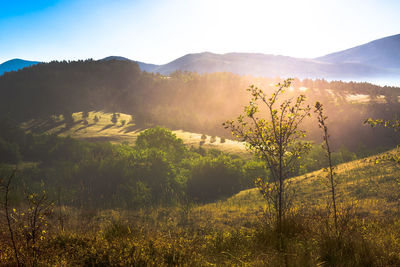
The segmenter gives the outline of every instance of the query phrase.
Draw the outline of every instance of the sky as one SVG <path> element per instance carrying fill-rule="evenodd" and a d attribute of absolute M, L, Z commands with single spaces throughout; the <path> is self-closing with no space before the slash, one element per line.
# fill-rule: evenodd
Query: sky
<path fill-rule="evenodd" d="M 209 52 L 218 53 L 241 52 L 272 54 L 306 58 L 312 58 L 360 45 L 376 39 L 400 33 L 400 1 L 395 0 L 213 0 L 28 0 L 0 0 L 0 63 L 15 58 L 48 62 L 54 60 L 100 59 L 111 55 L 127 57 L 131 59 L 154 64 L 164 64 L 189 53 Z"/>

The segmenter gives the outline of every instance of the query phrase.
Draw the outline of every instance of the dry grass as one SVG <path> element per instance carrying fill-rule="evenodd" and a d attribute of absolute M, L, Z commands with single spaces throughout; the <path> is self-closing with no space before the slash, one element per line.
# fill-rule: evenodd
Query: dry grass
<path fill-rule="evenodd" d="M 272 225 L 265 221 L 265 201 L 256 189 L 245 190 L 229 198 L 203 205 L 190 204 L 170 207 L 149 207 L 134 211 L 122 210 L 80 210 L 65 206 L 61 209 L 65 230 L 61 232 L 58 222 L 57 207 L 49 223 L 49 234 L 40 244 L 40 255 L 39 262 L 44 265 L 61 266 L 75 266 L 94 265 L 111 266 L 311 266 L 400 266 L 400 223 L 399 218 L 400 188 L 396 181 L 400 174 L 400 170 L 390 163 L 377 162 L 375 156 L 339 165 L 335 169 L 339 183 L 337 189 L 343 227 L 339 236 L 333 235 L 329 227 L 329 218 L 326 214 L 326 208 L 329 196 L 329 188 L 326 184 L 326 173 L 322 170 L 291 178 L 292 185 L 296 190 L 293 210 L 287 221 L 288 230 L 284 237 L 285 253 L 277 250 L 277 236 Z M 82 129 L 82 122 L 59 134 L 80 138 L 102 138 L 113 137 L 112 142 L 124 142 L 133 143 L 141 128 L 126 133 L 126 128 L 131 126 L 110 125 L 110 114 L 90 112 L 89 127 Z M 0 259 L 4 264 L 13 265 L 13 256 L 7 238 L 7 232 L 0 225 Z M 188 145 L 199 143 L 202 135 L 180 131 L 174 131 Z M 227 151 L 243 151 L 239 144 L 233 143 L 216 143 L 206 145 Z M 94 115 L 101 116 L 100 121 L 94 125 L 90 124 Z M 37 121 L 24 124 L 25 130 L 39 124 Z M 60 131 L 66 125 L 60 125 L 46 131 L 51 132 Z"/>
<path fill-rule="evenodd" d="M 126 114 L 121 113 L 117 123 L 113 124 L 111 121 L 112 114 L 96 111 L 89 112 L 88 125 L 84 124 L 81 112 L 73 113 L 74 124 L 68 128 L 61 117 L 55 117 L 43 120 L 33 120 L 26 122 L 20 126 L 28 132 L 35 131 L 41 133 L 54 133 L 60 136 L 68 136 L 82 140 L 95 141 L 108 141 L 114 144 L 118 144 L 123 143 L 133 145 L 138 135 L 143 131 L 153 125 L 147 125 L 140 127 L 133 123 L 130 124 L 131 116 Z M 239 142 L 228 139 L 227 138 L 223 144 L 218 136 L 215 142 L 211 143 L 211 136 L 207 136 L 202 147 L 206 149 L 217 149 L 227 153 L 235 154 L 247 158 L 252 156 L 246 149 L 244 143 Z M 177 137 L 182 139 L 185 144 L 197 148 L 200 144 L 202 134 L 189 132 L 181 130 L 174 130 L 173 132 Z M 93 121 L 96 115 L 98 119 L 98 122 Z M 126 121 L 124 125 L 120 124 L 122 120 Z"/>

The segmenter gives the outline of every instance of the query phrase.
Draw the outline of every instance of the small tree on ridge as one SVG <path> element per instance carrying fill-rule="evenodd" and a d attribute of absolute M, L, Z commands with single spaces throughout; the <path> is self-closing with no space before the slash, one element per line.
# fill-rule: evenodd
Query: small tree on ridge
<path fill-rule="evenodd" d="M 223 125 L 232 131 L 233 136 L 241 141 L 245 141 L 248 149 L 260 158 L 264 160 L 270 171 L 270 178 L 266 181 L 261 178 L 257 178 L 255 182 L 261 193 L 275 212 L 276 224 L 278 233 L 282 233 L 282 223 L 285 216 L 291 205 L 291 198 L 289 189 L 290 183 L 286 180 L 295 166 L 296 161 L 305 153 L 310 149 L 310 144 L 298 141 L 305 136 L 305 131 L 298 128 L 305 117 L 310 116 L 310 107 L 305 104 L 305 95 L 300 95 L 295 99 L 288 99 L 278 102 L 279 98 L 291 84 L 291 79 L 287 79 L 283 83 L 279 83 L 275 92 L 269 97 L 260 89 L 252 85 L 247 90 L 252 96 L 248 106 L 245 107 L 244 115 L 240 115 L 236 121 L 226 121 Z M 259 104 L 266 109 L 266 116 L 262 117 Z"/>

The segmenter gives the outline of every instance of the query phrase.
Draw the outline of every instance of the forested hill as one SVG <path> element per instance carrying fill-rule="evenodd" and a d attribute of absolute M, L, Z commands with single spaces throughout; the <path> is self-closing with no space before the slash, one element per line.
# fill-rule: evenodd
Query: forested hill
<path fill-rule="evenodd" d="M 0 64 L 0 75 L 1 75 L 6 72 L 15 71 L 40 63 L 41 62 L 34 61 L 30 61 L 19 59 L 13 59 Z"/>
<path fill-rule="evenodd" d="M 253 53 L 233 53 L 219 54 L 207 52 L 188 54 L 178 58 L 168 63 L 160 65 L 149 64 L 141 62 L 137 62 L 142 70 L 155 73 L 160 73 L 164 75 L 168 75 L 175 71 L 191 71 L 201 73 L 224 72 L 230 72 L 241 75 L 248 75 L 273 77 L 277 76 L 286 77 L 313 78 L 338 79 L 362 81 L 373 81 L 382 84 L 394 84 L 398 85 L 400 80 L 400 34 L 379 39 L 345 50 L 333 53 L 313 59 L 309 58 L 297 58 L 293 57 L 269 54 Z M 115 59 L 120 60 L 131 60 L 123 57 L 112 56 L 101 60 Z"/>
<path fill-rule="evenodd" d="M 207 52 L 189 54 L 185 55 L 165 64 L 158 65 L 141 62 L 118 56 L 109 56 L 98 61 L 110 61 L 115 60 L 136 62 L 142 71 L 157 73 L 168 75 L 176 71 L 189 71 L 201 73 L 224 72 L 230 72 L 234 74 L 273 77 L 277 76 L 286 77 L 313 78 L 339 79 L 363 81 L 366 80 L 383 82 L 397 85 L 400 79 L 400 34 L 379 39 L 348 49 L 332 53 L 321 57 L 313 58 L 297 58 L 293 57 L 269 54 L 253 53 L 233 53 L 219 54 Z M 18 70 L 39 63 L 34 61 L 29 61 L 18 59 L 14 59 L 0 64 L 0 75 L 5 72 Z"/>
<path fill-rule="evenodd" d="M 166 126 L 170 128 L 217 135 L 230 135 L 220 126 L 223 121 L 234 118 L 241 113 L 249 98 L 246 89 L 251 83 L 269 91 L 280 79 L 263 78 L 237 75 L 230 73 L 218 73 L 204 74 L 175 72 L 168 76 L 142 72 L 136 62 L 115 60 L 97 61 L 89 61 L 55 62 L 37 65 L 17 72 L 6 73 L 0 77 L 0 114 L 11 117 L 19 121 L 26 121 L 32 118 L 46 117 L 56 114 L 70 114 L 81 111 L 100 110 L 108 112 L 120 112 L 134 115 L 138 125 L 147 123 Z M 306 94 L 311 104 L 317 100 L 324 103 L 332 126 L 331 131 L 335 143 L 357 146 L 359 142 L 372 145 L 383 144 L 392 144 L 392 140 L 386 136 L 377 134 L 363 126 L 362 122 L 369 117 L 390 118 L 400 110 L 397 99 L 400 94 L 399 88 L 378 86 L 366 83 L 328 82 L 324 80 L 303 80 L 295 79 L 287 95 L 292 96 L 302 93 Z M 314 121 L 305 123 L 310 132 L 309 136 L 319 142 L 319 134 L 313 134 L 315 129 Z"/>
<path fill-rule="evenodd" d="M 286 56 L 268 54 L 246 53 L 236 53 L 218 54 L 207 52 L 200 53 L 188 54 L 166 64 L 149 68 L 147 70 L 167 75 L 177 70 L 192 71 L 202 73 L 220 72 L 225 71 L 243 75 L 265 76 L 272 77 L 279 76 L 283 77 L 318 78 L 323 77 L 329 79 L 351 79 L 362 80 L 376 78 L 380 77 L 385 79 L 389 77 L 399 79 L 400 75 L 400 71 L 375 66 L 372 64 L 366 64 L 358 62 L 337 62 L 321 61 L 313 59 L 297 58 Z"/>

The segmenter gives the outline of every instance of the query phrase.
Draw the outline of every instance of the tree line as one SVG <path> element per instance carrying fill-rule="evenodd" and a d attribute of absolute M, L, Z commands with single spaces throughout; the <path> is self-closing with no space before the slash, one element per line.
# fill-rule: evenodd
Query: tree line
<path fill-rule="evenodd" d="M 181 129 L 194 132 L 203 132 L 207 134 L 230 137 L 220 126 L 227 118 L 236 116 L 238 111 L 246 104 L 246 95 L 241 88 L 245 88 L 251 83 L 265 88 L 266 92 L 272 92 L 279 78 L 270 78 L 241 76 L 230 73 L 207 73 L 203 74 L 176 71 L 168 76 L 143 72 L 135 62 L 115 61 L 101 61 L 85 60 L 87 61 L 55 62 L 41 64 L 15 72 L 6 73 L 0 77 L 0 117 L 7 115 L 20 122 L 35 118 L 45 118 L 49 116 L 62 114 L 66 117 L 74 112 L 96 110 L 102 110 L 113 113 L 120 112 L 134 115 L 138 125 L 159 125 L 173 129 Z M 294 79 L 291 86 L 295 90 L 287 93 L 294 96 L 302 86 L 308 89 L 304 92 L 310 103 L 320 101 L 324 103 L 326 112 L 332 123 L 332 144 L 336 149 L 342 144 L 354 151 L 361 143 L 371 147 L 394 145 L 392 132 L 382 129 L 366 129 L 361 122 L 367 117 L 391 118 L 392 114 L 400 112 L 397 100 L 400 88 L 390 87 L 383 87 L 367 83 L 362 83 L 303 79 L 305 80 Z M 370 94 L 372 101 L 365 103 L 351 103 L 346 100 L 346 94 Z M 303 125 L 309 133 L 309 138 L 317 142 L 319 134 L 318 127 L 307 123 Z M 385 96 L 383 102 L 376 101 L 381 95 Z"/>

